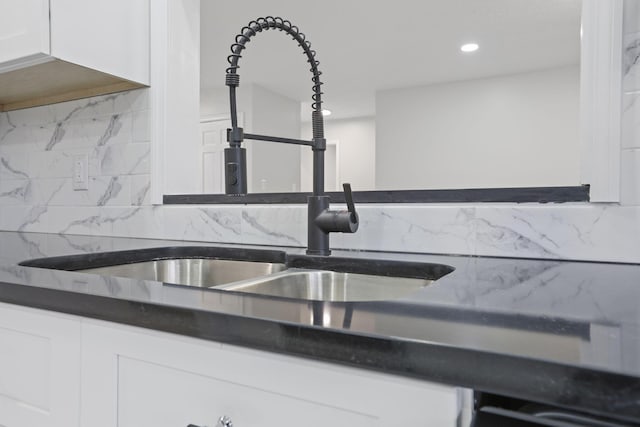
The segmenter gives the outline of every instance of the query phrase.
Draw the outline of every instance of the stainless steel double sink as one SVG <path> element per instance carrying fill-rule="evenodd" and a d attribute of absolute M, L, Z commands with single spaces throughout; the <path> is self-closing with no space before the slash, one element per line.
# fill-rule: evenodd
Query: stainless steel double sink
<path fill-rule="evenodd" d="M 34 267 L 66 270 L 107 276 L 159 281 L 167 284 L 197 287 L 305 300 L 336 301 L 364 301 L 391 300 L 405 297 L 453 271 L 452 267 L 440 264 L 332 257 L 288 256 L 283 252 L 251 249 L 196 247 L 168 247 L 160 248 L 47 258 L 24 261 L 20 265 Z"/>

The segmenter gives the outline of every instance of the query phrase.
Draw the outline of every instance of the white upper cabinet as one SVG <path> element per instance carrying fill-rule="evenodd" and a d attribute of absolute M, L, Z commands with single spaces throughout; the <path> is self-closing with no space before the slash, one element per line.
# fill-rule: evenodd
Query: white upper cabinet
<path fill-rule="evenodd" d="M 150 25 L 149 0 L 0 0 L 0 111 L 5 111 L 41 105 L 132 89 L 149 85 L 150 40 L 149 33 Z"/>
<path fill-rule="evenodd" d="M 0 0 L 0 71 L 4 71 L 40 60 L 50 54 L 49 21 L 49 0 L 24 0 L 20 1 L 10 0 Z"/>
<path fill-rule="evenodd" d="M 149 85 L 149 0 L 51 0 L 51 55 L 57 58 L 145 85 Z"/>

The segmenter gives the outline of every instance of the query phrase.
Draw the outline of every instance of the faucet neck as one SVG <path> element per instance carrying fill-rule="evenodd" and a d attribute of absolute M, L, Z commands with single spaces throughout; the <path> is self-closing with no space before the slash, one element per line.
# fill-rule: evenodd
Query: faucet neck
<path fill-rule="evenodd" d="M 320 148 L 313 147 L 313 196 L 320 196 L 324 195 L 324 156 L 326 149 L 326 141 L 324 138 L 314 139 L 314 141 Z"/>
<path fill-rule="evenodd" d="M 303 50 L 311 67 L 313 87 L 312 106 L 313 140 L 324 138 L 324 127 L 322 115 L 322 82 L 320 77 L 322 73 L 318 68 L 320 62 L 315 58 L 316 52 L 311 47 L 310 42 L 306 40 L 306 36 L 295 26 L 289 21 L 279 17 L 268 16 L 251 21 L 247 26 L 242 28 L 231 47 L 231 53 L 227 59 L 229 66 L 226 70 L 226 84 L 230 89 L 231 119 L 233 128 L 237 128 L 237 112 L 235 88 L 239 86 L 240 77 L 237 73 L 238 63 L 248 42 L 260 32 L 275 29 L 284 32 L 293 38 Z"/>

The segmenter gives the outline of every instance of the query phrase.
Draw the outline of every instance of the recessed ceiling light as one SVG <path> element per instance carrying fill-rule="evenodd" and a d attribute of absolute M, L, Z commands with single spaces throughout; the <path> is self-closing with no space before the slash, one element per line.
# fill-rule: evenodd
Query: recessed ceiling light
<path fill-rule="evenodd" d="M 331 111 L 327 109 L 323 109 L 322 111 L 322 115 L 324 116 L 328 116 L 332 114 L 332 112 Z"/>
<path fill-rule="evenodd" d="M 475 43 L 469 43 L 461 46 L 460 49 L 463 52 L 468 53 L 477 51 L 479 47 L 479 45 Z"/>

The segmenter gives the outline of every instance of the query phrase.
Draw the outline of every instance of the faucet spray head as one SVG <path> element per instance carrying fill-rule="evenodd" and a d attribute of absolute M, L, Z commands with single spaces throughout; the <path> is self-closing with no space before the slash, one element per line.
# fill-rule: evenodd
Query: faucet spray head
<path fill-rule="evenodd" d="M 241 148 L 241 143 L 244 137 L 242 128 L 234 128 L 232 129 L 227 129 L 227 140 L 230 144 L 230 148 L 225 148 L 224 152 L 225 162 L 225 193 L 228 195 L 234 195 L 238 196 L 247 194 L 247 184 L 246 149 Z"/>

